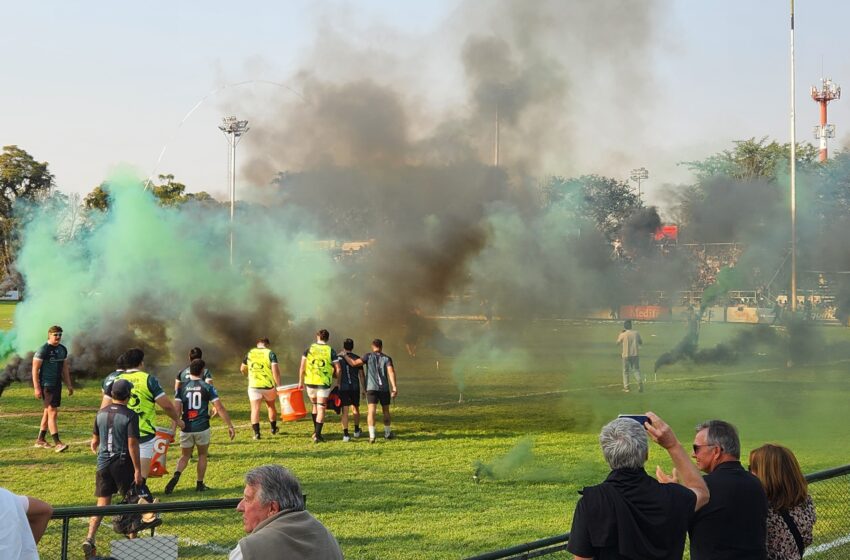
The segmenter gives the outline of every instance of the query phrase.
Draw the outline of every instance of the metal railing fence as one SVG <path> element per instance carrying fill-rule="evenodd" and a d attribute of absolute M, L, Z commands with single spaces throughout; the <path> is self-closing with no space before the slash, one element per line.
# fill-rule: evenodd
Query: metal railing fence
<path fill-rule="evenodd" d="M 152 534 L 174 543 L 178 550 L 180 558 L 217 559 L 226 558 L 229 552 L 244 534 L 240 515 L 233 511 L 241 499 L 224 499 L 158 503 L 143 505 L 118 504 L 106 506 L 56 507 L 51 522 L 39 544 L 40 558 L 47 560 L 74 560 L 84 558 L 82 544 L 86 536 L 90 517 L 94 515 L 103 515 L 104 519 L 96 538 L 98 557 L 109 558 L 116 544 L 127 539 L 113 531 L 110 516 L 134 512 L 156 512 L 162 515 L 163 525 L 143 533 Z M 141 555 L 137 558 L 157 557 L 150 549 L 150 556 Z"/>

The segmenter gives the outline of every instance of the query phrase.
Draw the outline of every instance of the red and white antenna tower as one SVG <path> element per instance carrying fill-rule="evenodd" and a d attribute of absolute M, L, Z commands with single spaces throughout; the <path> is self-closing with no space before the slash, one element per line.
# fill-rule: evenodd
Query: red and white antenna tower
<path fill-rule="evenodd" d="M 831 78 L 821 78 L 822 85 L 821 90 L 814 86 L 811 89 L 811 97 L 820 105 L 820 124 L 814 127 L 814 137 L 820 141 L 819 162 L 824 162 L 828 159 L 827 138 L 835 138 L 835 125 L 827 123 L 827 106 L 829 102 L 840 98 L 841 92 L 841 88 L 832 82 Z"/>

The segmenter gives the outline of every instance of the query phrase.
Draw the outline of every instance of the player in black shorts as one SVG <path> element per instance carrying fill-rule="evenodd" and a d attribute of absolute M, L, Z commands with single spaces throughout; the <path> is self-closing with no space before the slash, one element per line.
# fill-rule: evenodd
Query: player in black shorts
<path fill-rule="evenodd" d="M 61 404 L 62 382 L 66 385 L 69 396 L 73 395 L 74 390 L 71 382 L 69 364 L 67 360 L 68 352 L 66 347 L 60 343 L 64 332 L 60 326 L 54 325 L 48 329 L 48 341 L 35 352 L 32 363 L 32 376 L 35 398 L 43 400 L 43 414 L 38 437 L 35 443 L 35 447 L 44 448 L 52 447 L 46 440 L 46 433 L 50 431 L 55 447 L 55 452 L 64 452 L 69 446 L 60 441 L 58 429 L 58 410 Z"/>
<path fill-rule="evenodd" d="M 351 438 L 349 431 L 349 409 L 353 409 L 354 427 L 353 437 L 358 438 L 363 434 L 360 428 L 360 413 L 359 409 L 361 396 L 360 388 L 365 385 L 363 366 L 351 366 L 346 360 L 340 360 L 341 370 L 339 380 L 339 386 L 341 405 L 341 423 L 343 430 L 343 441 L 348 442 Z M 344 352 L 354 360 L 361 358 L 353 352 L 354 341 L 349 338 L 343 341 Z"/>
<path fill-rule="evenodd" d="M 349 365 L 354 367 L 366 365 L 366 378 L 365 391 L 368 409 L 367 418 L 369 433 L 369 443 L 375 443 L 376 435 L 375 420 L 377 405 L 381 404 L 382 408 L 384 424 L 384 438 L 389 440 L 395 437 L 391 429 L 391 422 L 390 407 L 391 399 L 397 396 L 396 376 L 392 358 L 382 352 L 383 343 L 381 339 L 373 339 L 372 344 L 372 351 L 366 354 L 361 358 L 354 359 L 349 353 L 343 352 L 343 358 Z"/>
<path fill-rule="evenodd" d="M 101 409 L 96 416 L 91 443 L 91 449 L 97 456 L 96 488 L 97 506 L 110 505 L 114 493 L 123 496 L 133 484 L 143 485 L 139 444 L 139 416 L 125 405 L 131 394 L 132 385 L 128 380 L 120 379 L 111 384 L 111 404 Z M 100 515 L 90 519 L 88 534 L 82 546 L 86 560 L 95 556 L 95 536 L 102 519 Z"/>

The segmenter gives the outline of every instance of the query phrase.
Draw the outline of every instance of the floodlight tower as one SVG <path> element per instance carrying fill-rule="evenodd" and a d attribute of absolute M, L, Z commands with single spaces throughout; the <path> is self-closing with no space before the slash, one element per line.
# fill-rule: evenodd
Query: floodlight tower
<path fill-rule="evenodd" d="M 819 161 L 824 162 L 828 159 L 827 139 L 835 137 L 835 125 L 827 123 L 827 106 L 829 102 L 840 98 L 841 92 L 841 88 L 832 82 L 831 78 L 821 78 L 822 85 L 820 90 L 815 86 L 811 86 L 811 97 L 820 105 L 820 124 L 814 127 L 814 137 L 820 141 Z"/>
<path fill-rule="evenodd" d="M 642 194 L 641 189 L 641 181 L 649 179 L 649 173 L 647 169 L 643 167 L 631 170 L 630 180 L 637 182 L 638 188 L 638 196 L 640 200 Z"/>
<path fill-rule="evenodd" d="M 222 124 L 218 127 L 225 135 L 230 146 L 229 168 L 230 190 L 230 264 L 233 265 L 234 235 L 234 217 L 236 190 L 236 148 L 241 138 L 249 129 L 247 120 L 240 120 L 235 116 L 230 116 L 223 118 Z"/>

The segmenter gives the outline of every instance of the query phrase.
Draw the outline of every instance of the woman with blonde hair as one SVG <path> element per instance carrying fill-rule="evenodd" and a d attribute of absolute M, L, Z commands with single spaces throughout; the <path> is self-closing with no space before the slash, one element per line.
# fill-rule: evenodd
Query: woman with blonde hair
<path fill-rule="evenodd" d="M 750 452 L 749 465 L 750 472 L 759 478 L 765 488 L 769 506 L 767 525 L 767 560 L 798 560 L 802 558 L 805 547 L 811 544 L 813 539 L 813 527 L 816 520 L 816 514 L 813 502 L 807 491 L 807 484 L 796 458 L 788 448 L 778 445 L 766 444 Z"/>

